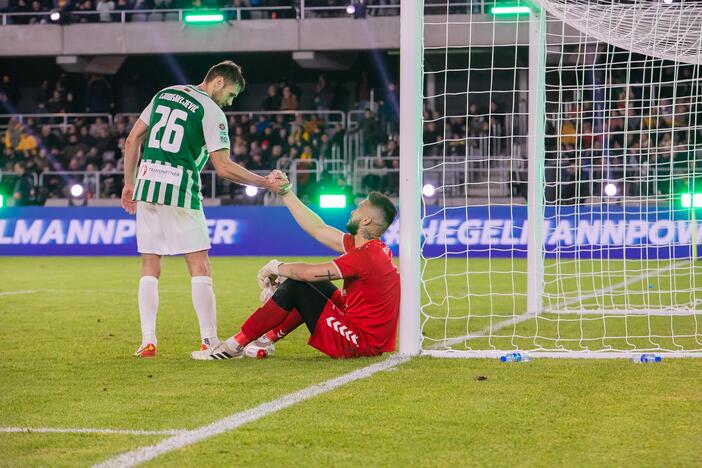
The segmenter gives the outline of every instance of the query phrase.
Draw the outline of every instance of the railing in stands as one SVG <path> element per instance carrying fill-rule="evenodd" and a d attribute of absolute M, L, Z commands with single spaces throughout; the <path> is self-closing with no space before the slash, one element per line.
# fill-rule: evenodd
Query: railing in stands
<path fill-rule="evenodd" d="M 39 174 L 39 179 L 38 186 L 47 189 L 49 195 L 53 196 L 60 195 L 67 198 L 70 196 L 70 190 L 73 185 L 78 184 L 82 186 L 86 196 L 90 198 L 109 198 L 118 197 L 122 188 L 123 174 L 120 172 L 84 171 L 46 171 Z"/>
<path fill-rule="evenodd" d="M 306 179 L 314 175 L 315 181 L 320 179 L 322 172 L 322 166 L 317 159 L 291 159 L 286 157 L 278 160 L 276 168 L 288 174 L 288 177 L 292 185 L 292 190 L 297 194 L 300 183 L 300 176 Z M 307 179 L 303 182 L 307 184 Z"/>
<path fill-rule="evenodd" d="M 304 110 L 299 111 L 226 111 L 224 115 L 231 116 L 246 116 L 255 123 L 254 118 L 258 116 L 277 116 L 294 117 L 298 115 L 304 116 L 312 116 L 321 117 L 327 128 L 333 128 L 338 122 L 342 127 L 346 127 L 347 117 L 346 113 L 342 111 L 326 111 L 322 110 L 318 111 Z M 118 121 L 123 118 L 138 117 L 140 113 L 117 113 L 114 118 Z"/>
<path fill-rule="evenodd" d="M 107 125 L 113 125 L 113 115 L 106 113 L 33 113 L 31 114 L 0 114 L 0 130 L 6 130 L 11 120 L 15 119 L 21 124 L 26 124 L 28 120 L 32 120 L 36 126 L 42 126 L 47 125 L 53 128 L 60 128 L 65 131 L 76 119 L 92 119 L 94 123 L 98 118 L 103 119 Z"/>
<path fill-rule="evenodd" d="M 423 183 L 429 183 L 440 189 L 446 197 L 507 197 L 514 189 L 516 184 L 523 180 L 522 173 L 526 171 L 526 162 L 523 158 L 497 155 L 469 158 L 464 156 L 424 157 Z M 354 193 L 363 193 L 373 190 L 380 190 L 395 194 L 399 188 L 399 157 L 361 157 L 354 160 L 353 177 Z"/>
<path fill-rule="evenodd" d="M 11 171 L 0 171 L 0 183 L 2 182 L 3 178 L 14 178 L 17 176 Z M 32 173 L 30 174 L 34 182 L 34 185 L 37 186 L 39 185 L 39 179 L 37 174 L 36 173 Z"/>
<path fill-rule="evenodd" d="M 458 198 L 507 197 L 525 180 L 526 162 L 520 155 L 510 156 L 498 155 L 465 157 L 456 155 L 444 157 L 424 156 L 424 182 L 441 188 L 441 193 L 447 197 Z M 296 193 L 303 186 L 309 187 L 322 178 L 324 173 L 341 177 L 352 186 L 354 193 L 365 193 L 371 190 L 381 190 L 395 196 L 399 188 L 399 157 L 359 157 L 354 160 L 352 167 L 348 168 L 348 161 L 343 159 L 298 159 L 282 158 L 278 160 L 276 168 L 287 173 Z M 72 184 L 81 184 L 88 198 L 120 198 L 123 176 L 122 172 L 74 171 L 48 171 L 33 176 L 37 187 L 44 187 L 49 196 L 68 198 Z M 244 190 L 240 186 L 217 176 L 215 171 L 207 170 L 201 173 L 201 190 L 204 196 L 211 199 L 223 197 L 233 199 Z M 11 172 L 0 173 L 0 180 L 4 177 L 16 177 Z M 265 176 L 270 171 L 254 171 Z"/>
<path fill-rule="evenodd" d="M 50 197 L 62 196 L 66 198 L 70 197 L 70 190 L 73 185 L 78 184 L 82 186 L 84 192 L 83 196 L 90 198 L 120 198 L 124 177 L 122 171 L 45 171 L 37 175 L 33 174 L 35 186 L 46 188 Z M 233 191 L 231 187 L 234 183 L 216 176 L 216 171 L 206 170 L 201 172 L 201 191 L 205 197 L 212 199 L 227 195 L 231 196 Z M 15 177 L 13 172 L 0 172 L 0 181 L 4 177 Z M 271 171 L 251 171 L 263 176 L 267 175 Z"/>

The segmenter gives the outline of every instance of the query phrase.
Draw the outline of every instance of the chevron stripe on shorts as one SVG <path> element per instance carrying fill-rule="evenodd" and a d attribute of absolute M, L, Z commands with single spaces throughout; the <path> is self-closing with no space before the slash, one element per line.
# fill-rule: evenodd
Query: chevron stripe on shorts
<path fill-rule="evenodd" d="M 325 321 L 328 327 L 332 329 L 343 337 L 348 341 L 352 343 L 358 348 L 358 338 L 356 334 L 346 326 L 344 325 L 334 317 L 330 316 Z"/>

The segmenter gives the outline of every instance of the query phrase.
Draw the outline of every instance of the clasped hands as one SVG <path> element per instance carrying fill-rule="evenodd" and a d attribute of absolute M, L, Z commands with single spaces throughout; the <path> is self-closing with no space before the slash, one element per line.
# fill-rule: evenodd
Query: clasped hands
<path fill-rule="evenodd" d="M 288 193 L 291 189 L 291 185 L 289 180 L 285 173 L 277 169 L 272 171 L 265 177 L 269 185 L 269 189 L 274 192 L 282 196 Z"/>

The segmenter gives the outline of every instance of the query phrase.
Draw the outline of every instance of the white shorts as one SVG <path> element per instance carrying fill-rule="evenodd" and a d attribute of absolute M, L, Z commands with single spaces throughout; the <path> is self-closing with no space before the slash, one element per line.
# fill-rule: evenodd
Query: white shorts
<path fill-rule="evenodd" d="M 138 252 L 143 254 L 176 255 L 211 249 L 206 219 L 202 210 L 194 210 L 165 205 L 155 204 L 137 201 L 136 228 Z"/>

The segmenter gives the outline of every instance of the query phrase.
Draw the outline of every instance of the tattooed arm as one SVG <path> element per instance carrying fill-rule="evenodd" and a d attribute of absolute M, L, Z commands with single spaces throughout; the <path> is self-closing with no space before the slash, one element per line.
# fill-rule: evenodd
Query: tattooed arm
<path fill-rule="evenodd" d="M 332 262 L 318 264 L 296 263 L 284 263 L 279 265 L 278 269 L 279 275 L 285 277 L 300 281 L 310 282 L 329 281 L 337 280 L 342 278 L 339 268 Z"/>

